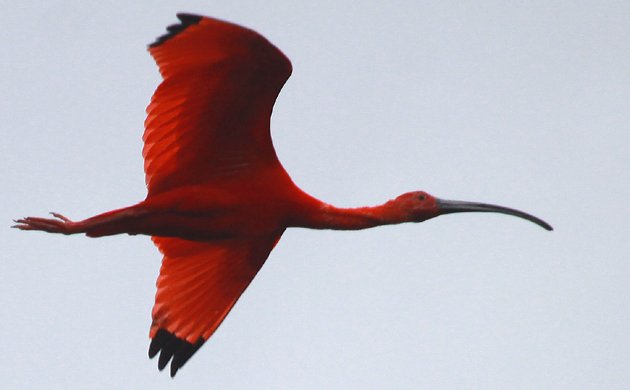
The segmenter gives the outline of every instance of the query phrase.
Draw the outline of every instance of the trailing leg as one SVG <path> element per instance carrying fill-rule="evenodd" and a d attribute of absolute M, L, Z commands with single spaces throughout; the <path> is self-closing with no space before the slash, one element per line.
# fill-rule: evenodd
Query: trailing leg
<path fill-rule="evenodd" d="M 124 233 L 135 234 L 139 233 L 136 228 L 138 217 L 146 214 L 142 209 L 136 206 L 132 206 L 111 211 L 80 221 L 75 222 L 58 213 L 51 213 L 55 218 L 26 217 L 21 219 L 13 220 L 17 224 L 11 227 L 23 230 L 45 231 L 50 233 L 71 234 L 85 233 L 87 236 L 96 237 L 112 235 Z"/>
<path fill-rule="evenodd" d="M 60 214 L 52 212 L 50 213 L 55 219 L 35 217 L 27 217 L 13 221 L 17 224 L 11 227 L 23 230 L 34 230 L 45 231 L 51 233 L 72 234 L 81 233 L 79 223 L 72 221 Z"/>

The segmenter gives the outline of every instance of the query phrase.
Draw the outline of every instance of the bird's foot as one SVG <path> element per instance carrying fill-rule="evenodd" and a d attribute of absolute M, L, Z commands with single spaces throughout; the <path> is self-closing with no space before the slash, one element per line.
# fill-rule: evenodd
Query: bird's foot
<path fill-rule="evenodd" d="M 76 232 L 77 223 L 74 222 L 62 215 L 57 213 L 51 212 L 50 214 L 56 219 L 54 219 L 35 217 L 27 217 L 15 220 L 16 225 L 13 225 L 12 228 L 16 228 L 22 230 L 30 230 L 43 231 L 51 233 L 71 234 Z"/>

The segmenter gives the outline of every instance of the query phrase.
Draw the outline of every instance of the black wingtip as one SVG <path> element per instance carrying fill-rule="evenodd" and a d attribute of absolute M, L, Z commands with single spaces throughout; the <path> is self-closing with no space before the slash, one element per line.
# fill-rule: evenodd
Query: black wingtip
<path fill-rule="evenodd" d="M 153 43 L 149 44 L 149 48 L 157 47 L 178 34 L 185 30 L 188 26 L 199 23 L 203 17 L 199 15 L 184 13 L 177 13 L 176 15 L 180 22 L 179 24 L 174 24 L 167 27 L 167 33 L 157 38 Z"/>
<path fill-rule="evenodd" d="M 174 377 L 179 369 L 184 365 L 205 342 L 204 338 L 199 338 L 195 344 L 190 343 L 185 340 L 178 337 L 164 329 L 159 329 L 152 340 L 149 349 L 148 354 L 150 358 L 155 357 L 159 351 L 160 355 L 158 361 L 158 368 L 161 372 L 167 366 L 169 361 L 171 361 L 170 372 L 170 376 Z"/>

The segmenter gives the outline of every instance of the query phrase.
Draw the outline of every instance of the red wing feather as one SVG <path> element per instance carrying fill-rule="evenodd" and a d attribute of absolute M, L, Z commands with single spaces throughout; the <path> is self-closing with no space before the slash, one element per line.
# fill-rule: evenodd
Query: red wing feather
<path fill-rule="evenodd" d="M 280 238 L 280 234 L 274 237 L 250 239 L 238 239 L 209 242 L 198 242 L 175 238 L 153 237 L 154 242 L 164 256 L 157 284 L 158 289 L 152 314 L 152 323 L 149 336 L 153 339 L 149 353 L 152 358 L 160 351 L 159 368 L 164 368 L 172 356 L 171 375 L 175 375 L 177 371 L 192 355 L 215 331 L 262 266 L 273 248 Z"/>
<path fill-rule="evenodd" d="M 284 54 L 255 31 L 233 24 L 210 18 L 191 15 L 178 15 L 183 23 L 169 27 L 169 32 L 149 47 L 149 51 L 156 61 L 164 79 L 155 92 L 148 107 L 145 126 L 143 155 L 145 159 L 145 170 L 149 196 L 174 188 L 237 177 L 252 177 L 261 169 L 282 169 L 272 145 L 269 126 L 273 105 L 279 92 L 291 73 L 291 64 Z"/>

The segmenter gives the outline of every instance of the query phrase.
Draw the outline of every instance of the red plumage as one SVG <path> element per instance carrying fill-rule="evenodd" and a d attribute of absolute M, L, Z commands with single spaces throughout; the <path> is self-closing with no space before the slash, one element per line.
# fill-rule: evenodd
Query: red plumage
<path fill-rule="evenodd" d="M 150 331 L 151 343 L 148 356 L 153 357 L 160 353 L 158 368 L 163 369 L 170 360 L 172 377 L 215 331 L 260 269 L 287 227 L 305 227 L 317 229 L 363 229 L 381 225 L 424 221 L 443 214 L 469 211 L 502 213 L 524 218 L 551 231 L 551 226 L 536 217 L 514 209 L 481 203 L 441 200 L 421 191 L 410 192 L 375 207 L 338 208 L 320 201 L 301 191 L 292 181 L 278 160 L 272 144 L 269 119 L 277 96 L 292 70 L 289 60 L 261 35 L 249 29 L 216 19 L 179 13 L 180 24 L 169 26 L 168 33 L 149 46 L 149 51 L 156 61 L 164 79 L 155 92 L 147 109 L 143 153 L 148 193 L 145 200 L 133 206 L 111 211 L 77 222 L 55 213 L 55 219 L 28 217 L 16 220 L 15 228 L 66 234 L 82 233 L 94 237 L 125 233 L 150 235 L 163 255 Z"/>

